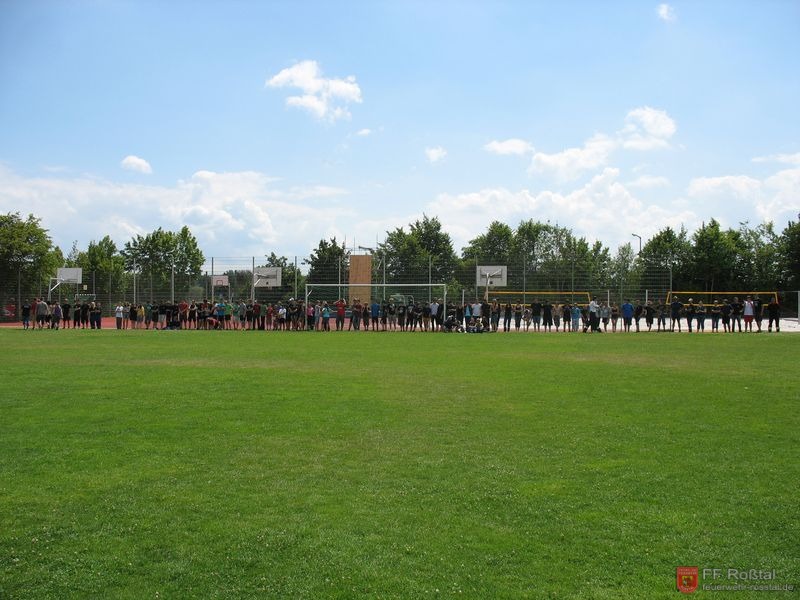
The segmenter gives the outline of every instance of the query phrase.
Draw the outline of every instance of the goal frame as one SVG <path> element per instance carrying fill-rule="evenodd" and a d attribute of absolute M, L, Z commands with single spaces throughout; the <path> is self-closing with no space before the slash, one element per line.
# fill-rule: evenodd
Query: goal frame
<path fill-rule="evenodd" d="M 587 305 L 591 300 L 591 294 L 589 291 L 577 290 L 560 291 L 546 290 L 521 290 L 517 291 L 511 290 L 506 290 L 500 291 L 494 290 L 488 295 L 493 296 L 499 295 L 506 296 L 521 296 L 525 304 L 528 297 L 551 296 L 555 296 L 562 298 L 570 297 L 570 301 L 574 302 L 576 296 L 579 296 L 579 301 L 585 299 Z"/>
<path fill-rule="evenodd" d="M 713 296 L 739 297 L 742 301 L 748 296 L 767 296 L 779 302 L 779 295 L 778 291 L 702 291 L 698 290 L 692 291 L 672 291 L 667 292 L 666 301 L 667 306 L 671 303 L 673 297 L 677 296 L 684 299 L 687 299 L 693 296 L 700 296 L 701 298 L 710 297 L 709 302 L 703 302 L 708 306 L 718 306 L 713 301 Z"/>
<path fill-rule="evenodd" d="M 434 282 L 430 283 L 351 283 L 329 283 L 325 284 L 319 283 L 306 283 L 304 300 L 307 306 L 310 294 L 309 289 L 318 288 L 341 288 L 360 287 L 381 288 L 385 290 L 387 288 L 402 288 L 406 287 L 413 288 L 427 288 L 431 289 L 441 287 L 443 290 L 442 302 L 445 307 L 447 306 L 447 284 Z M 385 301 L 385 293 L 383 299 Z"/>

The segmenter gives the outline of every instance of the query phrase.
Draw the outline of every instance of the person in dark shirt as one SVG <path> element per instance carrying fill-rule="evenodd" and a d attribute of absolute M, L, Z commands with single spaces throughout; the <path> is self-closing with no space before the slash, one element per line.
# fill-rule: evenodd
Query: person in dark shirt
<path fill-rule="evenodd" d="M 676 323 L 680 333 L 681 331 L 681 326 L 680 321 L 681 313 L 683 309 L 683 304 L 680 302 L 678 297 L 676 295 L 670 305 L 670 311 L 671 327 L 670 331 L 674 332 Z"/>
<path fill-rule="evenodd" d="M 162 300 L 158 305 L 158 325 L 156 328 L 160 330 L 166 329 L 167 323 L 167 306 L 166 302 Z"/>
<path fill-rule="evenodd" d="M 90 321 L 92 325 L 92 329 L 102 329 L 102 308 L 101 303 L 97 302 L 92 305 L 90 309 Z"/>
<path fill-rule="evenodd" d="M 714 299 L 710 309 L 712 324 L 712 332 L 718 332 L 719 326 L 719 322 L 721 315 L 721 305 L 718 299 Z"/>
<path fill-rule="evenodd" d="M 653 306 L 652 307 L 652 302 L 648 300 L 644 307 L 645 319 L 647 327 L 648 332 L 652 331 L 653 320 L 654 322 L 655 310 Z"/>
<path fill-rule="evenodd" d="M 763 318 L 764 306 L 763 302 L 757 294 L 753 300 L 754 317 L 757 327 L 757 332 L 760 333 L 762 332 L 762 324 Z"/>
<path fill-rule="evenodd" d="M 429 328 L 431 311 L 429 303 L 423 303 L 422 310 L 422 325 L 423 331 L 427 332 Z"/>
<path fill-rule="evenodd" d="M 768 324 L 768 332 L 772 332 L 773 322 L 777 332 L 780 332 L 780 305 L 778 300 L 774 295 L 767 306 Z"/>
<path fill-rule="evenodd" d="M 398 324 L 400 331 L 406 331 L 406 324 L 407 306 L 401 302 L 396 308 L 397 318 Z"/>
<path fill-rule="evenodd" d="M 722 320 L 723 326 L 723 331 L 727 332 L 731 331 L 731 325 L 730 323 L 732 311 L 732 307 L 730 303 L 726 301 L 723 301 L 720 307 L 720 312 Z"/>
<path fill-rule="evenodd" d="M 21 316 L 23 325 L 23 329 L 29 329 L 30 327 L 31 312 L 32 306 L 28 299 L 25 299 L 22 305 L 21 310 Z"/>
<path fill-rule="evenodd" d="M 644 313 L 644 307 L 641 300 L 637 300 L 636 305 L 634 309 L 634 317 L 635 331 L 638 332 L 640 331 L 640 320 Z"/>
<path fill-rule="evenodd" d="M 72 308 L 69 302 L 65 300 L 65 302 L 61 304 L 62 314 L 61 319 L 63 323 L 63 328 L 65 329 L 69 328 L 71 323 L 72 317 L 70 312 Z"/>
<path fill-rule="evenodd" d="M 498 331 L 500 318 L 501 312 L 501 306 L 499 302 L 495 299 L 492 303 L 491 308 L 491 329 L 494 333 Z"/>
<path fill-rule="evenodd" d="M 531 310 L 531 317 L 534 331 L 539 331 L 540 329 L 541 320 L 542 304 L 537 300 L 539 299 L 534 299 L 530 306 Z"/>
<path fill-rule="evenodd" d="M 739 301 L 738 297 L 734 297 L 731 303 L 731 324 L 730 331 L 731 333 L 735 332 L 737 324 L 738 326 L 739 332 L 742 332 L 742 318 L 744 309 L 744 305 Z"/>
<path fill-rule="evenodd" d="M 695 317 L 695 306 L 692 298 L 690 298 L 684 308 L 685 316 L 687 322 L 688 328 L 688 332 L 692 334 L 692 324 Z"/>
<path fill-rule="evenodd" d="M 83 301 L 80 307 L 80 318 L 81 328 L 84 329 L 90 324 L 90 305 L 87 301 Z"/>
<path fill-rule="evenodd" d="M 553 318 L 553 305 L 547 298 L 542 305 L 542 314 L 543 326 L 548 332 L 552 332 Z"/>
<path fill-rule="evenodd" d="M 699 333 L 704 331 L 704 326 L 706 315 L 706 308 L 702 300 L 695 305 L 696 331 Z"/>
<path fill-rule="evenodd" d="M 657 332 L 666 331 L 666 307 L 665 303 L 659 300 L 659 301 L 656 307 L 657 325 Z"/>
<path fill-rule="evenodd" d="M 154 330 L 158 329 L 158 304 L 154 303 L 150 305 L 150 321 L 152 324 Z M 149 325 L 148 328 L 149 330 Z"/>

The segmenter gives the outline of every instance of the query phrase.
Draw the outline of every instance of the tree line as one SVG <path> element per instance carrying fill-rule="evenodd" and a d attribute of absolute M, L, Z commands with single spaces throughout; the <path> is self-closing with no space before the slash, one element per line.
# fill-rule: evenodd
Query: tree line
<path fill-rule="evenodd" d="M 373 255 L 373 282 L 402 283 L 446 282 L 453 290 L 475 288 L 475 265 L 509 265 L 508 289 L 568 290 L 641 289 L 659 281 L 666 288 L 667 272 L 672 288 L 711 291 L 764 289 L 793 290 L 800 288 L 800 222 L 790 221 L 779 233 L 770 221 L 752 227 L 748 222 L 726 230 L 714 218 L 693 232 L 664 227 L 639 247 L 627 242 L 614 250 L 600 241 L 590 241 L 562 225 L 528 219 L 513 227 L 496 220 L 457 252 L 438 218 L 425 215 L 420 220 L 387 232 L 384 241 L 365 251 Z M 94 289 L 101 294 L 131 287 L 133 273 L 152 288 L 167 289 L 172 278 L 195 283 L 201 276 L 206 259 L 188 226 L 175 232 L 159 229 L 145 235 L 136 235 L 119 247 L 108 235 L 81 248 L 75 242 L 66 256 L 34 215 L 0 214 L 0 281 L 7 290 L 17 282 L 48 282 L 58 267 L 82 267 L 85 275 L 92 273 Z M 256 266 L 278 266 L 284 271 L 279 295 L 292 295 L 306 283 L 346 283 L 350 256 L 354 251 L 335 238 L 319 240 L 317 246 L 299 263 L 272 252 L 256 260 Z M 252 275 L 250 269 L 225 271 L 236 290 L 249 290 Z M 192 295 L 201 297 L 206 290 L 201 288 Z"/>
<path fill-rule="evenodd" d="M 449 234 L 443 231 L 439 218 L 424 216 L 419 220 L 388 232 L 385 241 L 374 248 L 373 281 L 385 280 L 392 283 L 433 281 L 446 283 L 454 288 L 475 286 L 475 265 L 508 265 L 508 289 L 566 290 L 571 288 L 592 291 L 624 288 L 638 291 L 659 281 L 665 288 L 703 291 L 750 290 L 797 290 L 800 286 L 800 222 L 790 222 L 779 234 L 770 221 L 754 226 L 742 222 L 738 228 L 724 229 L 714 218 L 691 233 L 683 227 L 677 231 L 667 225 L 636 248 L 629 242 L 613 250 L 600 241 L 590 241 L 564 226 L 528 219 L 513 227 L 496 220 L 456 254 Z M 306 262 L 309 266 L 308 281 L 320 283 L 336 283 L 338 264 L 347 264 L 351 251 L 334 239 L 321 241 Z"/>

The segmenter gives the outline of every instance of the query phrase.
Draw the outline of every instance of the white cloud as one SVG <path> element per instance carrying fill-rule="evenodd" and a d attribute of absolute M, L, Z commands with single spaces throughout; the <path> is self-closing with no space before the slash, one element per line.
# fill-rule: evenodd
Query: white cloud
<path fill-rule="evenodd" d="M 800 168 L 794 168 L 780 171 L 764 180 L 765 197 L 758 200 L 756 204 L 756 209 L 760 217 L 765 220 L 778 221 L 783 218 L 793 218 L 800 213 L 800 200 L 798 200 L 798 190 L 800 190 Z"/>
<path fill-rule="evenodd" d="M 356 135 L 364 137 L 368 136 L 372 134 L 372 130 L 368 128 L 363 128 L 356 133 Z"/>
<path fill-rule="evenodd" d="M 272 249 L 283 252 L 291 248 L 306 248 L 314 245 L 328 226 L 327 220 L 320 218 L 319 202 L 334 203 L 348 191 L 325 185 L 310 185 L 278 188 L 276 179 L 257 172 L 219 172 L 201 170 L 171 186 L 125 184 L 91 177 L 29 178 L 21 176 L 0 165 L 0 212 L 18 210 L 20 206 L 40 217 L 56 243 L 67 249 L 75 238 L 84 246 L 88 241 L 110 235 L 120 247 L 135 234 L 148 232 L 160 227 L 176 230 L 185 225 L 189 226 L 207 255 L 228 256 L 260 256 Z M 344 206 L 337 206 L 337 217 L 349 225 L 355 218 L 355 212 Z"/>
<path fill-rule="evenodd" d="M 642 175 L 636 179 L 627 183 L 627 187 L 642 189 L 650 189 L 662 187 L 668 187 L 670 183 L 669 179 L 663 176 L 656 176 Z"/>
<path fill-rule="evenodd" d="M 619 181 L 619 169 L 606 168 L 585 184 L 565 194 L 544 189 L 538 192 L 527 190 L 512 191 L 504 188 L 490 188 L 463 194 L 441 194 L 425 208 L 427 214 L 448 215 L 442 220 L 443 226 L 453 238 L 455 248 L 461 248 L 471 239 L 485 231 L 486 224 L 496 219 L 514 226 L 522 220 L 532 218 L 572 227 L 576 234 L 599 240 L 610 246 L 630 241 L 630 231 L 637 231 L 646 237 L 669 225 L 677 228 L 684 224 L 690 227 L 700 223 L 700 219 L 692 210 L 667 208 L 644 202 Z"/>
<path fill-rule="evenodd" d="M 447 152 L 444 148 L 440 146 L 432 147 L 425 148 L 425 152 L 426 156 L 430 163 L 434 163 L 438 162 L 443 159 L 447 156 Z"/>
<path fill-rule="evenodd" d="M 344 118 L 350 118 L 348 107 L 351 103 L 362 103 L 362 97 L 361 90 L 354 76 L 349 76 L 343 79 L 329 78 L 323 77 L 321 69 L 316 61 L 306 60 L 284 69 L 274 76 L 266 81 L 265 86 L 276 88 L 296 88 L 302 91 L 302 95 L 290 96 L 286 99 L 287 106 L 297 107 L 307 110 L 318 119 L 332 122 Z"/>
<path fill-rule="evenodd" d="M 120 162 L 121 168 L 128 170 L 146 174 L 152 174 L 152 168 L 148 161 L 142 158 L 132 155 L 128 155 Z"/>
<path fill-rule="evenodd" d="M 603 133 L 597 133 L 583 143 L 583 147 L 575 147 L 551 154 L 540 152 L 534 154 L 528 172 L 551 173 L 560 181 L 572 181 L 587 171 L 595 171 L 608 165 L 611 154 L 619 148 L 628 150 L 643 151 L 670 147 L 669 140 L 675 133 L 677 129 L 676 123 L 665 111 L 646 106 L 633 109 L 626 115 L 624 127 L 613 137 Z"/>
<path fill-rule="evenodd" d="M 534 147 L 528 142 L 524 140 L 515 138 L 511 138 L 503 141 L 499 141 L 495 140 L 488 143 L 484 146 L 485 150 L 491 153 L 501 155 L 522 155 L 530 153 L 534 151 Z"/>
<path fill-rule="evenodd" d="M 604 134 L 598 133 L 586 141 L 581 148 L 570 148 L 554 154 L 548 154 L 541 152 L 534 154 L 529 171 L 553 173 L 560 181 L 569 181 L 576 178 L 585 171 L 595 170 L 606 165 L 609 157 L 617 144 L 613 139 Z"/>
<path fill-rule="evenodd" d="M 764 156 L 754 157 L 751 162 L 760 163 L 775 162 L 800 166 L 800 153 L 793 154 L 779 154 Z"/>
<path fill-rule="evenodd" d="M 674 8 L 670 5 L 666 3 L 660 3 L 657 8 L 657 14 L 660 19 L 666 22 L 671 23 L 675 22 L 677 18 Z"/>
<path fill-rule="evenodd" d="M 761 181 L 742 174 L 737 176 L 703 177 L 695 178 L 691 180 L 686 193 L 692 198 L 711 199 L 730 197 L 738 199 L 754 199 L 761 190 Z"/>
<path fill-rule="evenodd" d="M 635 150 L 648 150 L 669 147 L 668 141 L 674 134 L 677 128 L 674 120 L 668 115 L 666 111 L 644 106 L 632 110 L 627 114 L 625 127 L 619 133 L 624 148 Z"/>

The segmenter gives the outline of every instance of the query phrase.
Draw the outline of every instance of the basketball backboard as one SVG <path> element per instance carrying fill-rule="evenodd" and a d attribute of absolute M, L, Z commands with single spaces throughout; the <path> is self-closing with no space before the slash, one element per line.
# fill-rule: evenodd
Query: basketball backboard
<path fill-rule="evenodd" d="M 61 283 L 79 284 L 82 283 L 82 268 L 67 268 L 57 268 L 57 275 L 56 279 Z"/>
<path fill-rule="evenodd" d="M 254 272 L 253 279 L 253 283 L 255 288 L 266 287 L 281 287 L 282 268 L 278 267 L 257 267 Z"/>
<path fill-rule="evenodd" d="M 476 286 L 497 287 L 507 287 L 507 266 L 493 266 L 484 265 L 476 267 Z"/>

